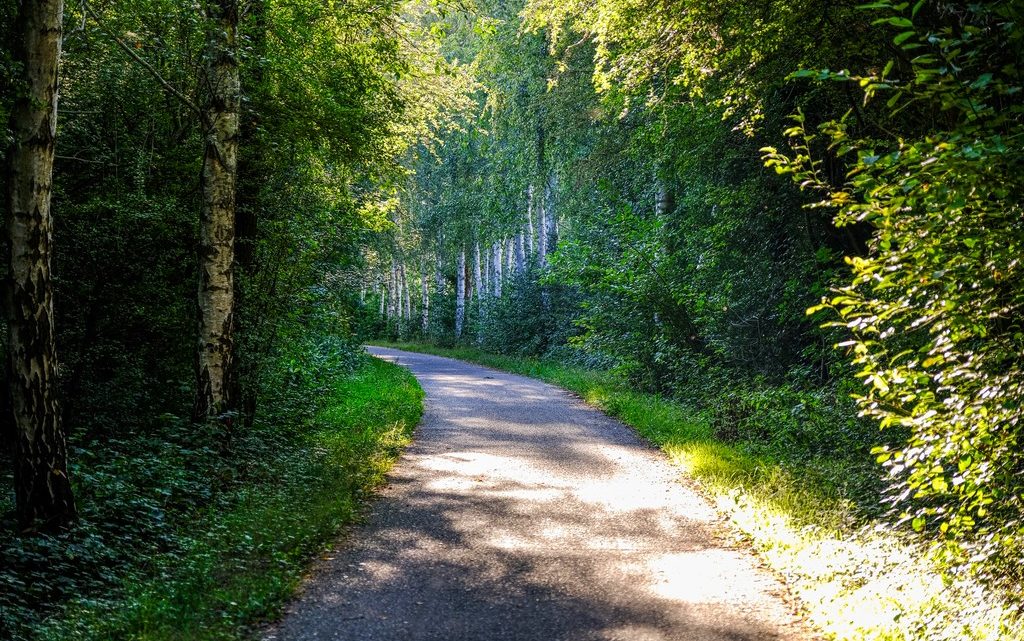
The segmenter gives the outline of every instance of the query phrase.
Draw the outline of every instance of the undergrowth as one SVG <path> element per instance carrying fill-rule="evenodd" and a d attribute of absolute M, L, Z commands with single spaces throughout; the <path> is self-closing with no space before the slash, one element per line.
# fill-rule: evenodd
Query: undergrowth
<path fill-rule="evenodd" d="M 14 538 L 7 529 L 0 542 L 0 638 L 16 640 L 223 640 L 249 637 L 255 623 L 276 616 L 295 588 L 310 558 L 335 538 L 341 527 L 357 518 L 361 501 L 379 482 L 408 439 L 422 412 L 422 392 L 409 371 L 362 355 L 316 376 L 306 371 L 285 372 L 269 412 L 233 441 L 232 457 L 223 457 L 215 445 L 217 436 L 170 416 L 151 434 L 84 448 L 75 470 L 84 519 L 73 532 L 59 537 Z"/>
<path fill-rule="evenodd" d="M 771 567 L 785 577 L 811 622 L 828 638 L 856 641 L 1008 641 L 1024 638 L 1022 622 L 1012 596 L 998 594 L 973 578 L 949 572 L 911 531 L 891 524 L 878 509 L 881 502 L 879 476 L 859 428 L 828 411 L 814 419 L 795 420 L 792 416 L 815 412 L 814 399 L 782 389 L 722 389 L 717 399 L 706 400 L 700 407 L 633 390 L 624 380 L 610 373 L 545 360 L 493 354 L 469 347 L 443 348 L 417 343 L 380 343 L 385 346 L 452 357 L 543 380 L 575 392 L 587 402 L 624 421 L 657 446 L 699 484 L 709 499 L 737 525 Z M 730 413 L 742 417 L 743 425 L 722 425 Z M 803 432 L 831 432 L 826 442 Z M 819 425 L 826 419 L 840 424 Z"/>

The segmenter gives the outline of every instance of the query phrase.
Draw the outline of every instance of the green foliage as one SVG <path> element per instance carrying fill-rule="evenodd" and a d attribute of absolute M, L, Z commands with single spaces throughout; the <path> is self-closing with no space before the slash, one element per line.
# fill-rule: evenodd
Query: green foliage
<path fill-rule="evenodd" d="M 1024 199 L 1019 178 L 1024 167 L 1022 104 L 1020 8 L 1012 3 L 994 2 L 971 5 L 956 24 L 934 27 L 916 22 L 918 11 L 929 5 L 874 3 L 878 23 L 896 27 L 899 58 L 867 76 L 821 71 L 816 77 L 860 86 L 868 103 L 884 100 L 891 116 L 904 110 L 937 115 L 937 120 L 907 136 L 870 137 L 854 132 L 851 115 L 819 125 L 819 133 L 811 133 L 802 114 L 790 131 L 796 155 L 790 158 L 768 149 L 768 162 L 804 186 L 825 193 L 818 206 L 832 208 L 839 226 L 865 220 L 875 228 L 868 256 L 848 258 L 853 278 L 824 300 L 822 306 L 835 310 L 850 338 L 843 343 L 866 386 L 857 399 L 863 414 L 878 420 L 884 429 L 898 427 L 910 433 L 905 443 L 875 451 L 889 472 L 892 498 L 914 529 L 931 531 L 936 540 L 947 542 L 955 560 L 970 563 L 1012 586 L 1024 579 L 1019 561 L 1024 544 L 1024 498 L 1021 417 L 1024 335 L 1020 320 L 1024 297 L 1019 256 L 1024 243 L 1020 222 Z M 848 165 L 847 181 L 835 186 L 821 175 L 822 161 L 814 154 L 820 138 Z"/>
<path fill-rule="evenodd" d="M 408 371 L 364 356 L 339 362 L 335 351 L 307 353 L 303 376 L 293 377 L 287 358 L 280 365 L 272 397 L 274 412 L 237 439 L 232 459 L 222 457 L 217 433 L 167 418 L 163 433 L 108 443 L 104 458 L 87 458 L 88 450 L 79 453 L 75 476 L 84 513 L 82 526 L 61 537 L 4 538 L 2 550 L 0 629 L 10 639 L 234 639 L 243 636 L 252 624 L 278 613 L 292 593 L 311 554 L 330 544 L 340 526 L 355 519 L 360 501 L 375 487 L 410 435 L 422 411 L 422 392 Z"/>

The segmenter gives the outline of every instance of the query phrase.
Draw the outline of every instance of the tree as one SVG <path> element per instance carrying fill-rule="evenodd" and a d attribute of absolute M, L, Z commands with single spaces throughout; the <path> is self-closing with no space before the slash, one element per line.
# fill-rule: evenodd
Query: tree
<path fill-rule="evenodd" d="M 237 0 L 208 0 L 205 7 L 207 22 L 206 49 L 204 55 L 206 100 L 203 110 L 205 145 L 203 158 L 200 250 L 199 312 L 199 346 L 197 356 L 197 383 L 194 414 L 196 419 L 205 419 L 233 409 L 228 395 L 232 374 L 235 309 L 234 265 L 235 211 L 241 94 L 237 45 L 236 41 L 239 17 Z"/>
<path fill-rule="evenodd" d="M 21 63 L 24 88 L 11 113 L 10 126 L 14 137 L 8 153 L 7 214 L 5 229 L 8 278 L 5 307 L 8 325 L 7 366 L 15 435 L 15 484 L 19 526 L 25 530 L 55 530 L 74 522 L 76 511 L 68 471 L 67 449 L 58 400 L 58 376 L 51 267 L 52 218 L 51 213 L 52 178 L 56 136 L 58 89 L 58 69 L 62 45 L 63 0 L 26 0 L 20 4 L 15 33 L 15 54 Z"/>

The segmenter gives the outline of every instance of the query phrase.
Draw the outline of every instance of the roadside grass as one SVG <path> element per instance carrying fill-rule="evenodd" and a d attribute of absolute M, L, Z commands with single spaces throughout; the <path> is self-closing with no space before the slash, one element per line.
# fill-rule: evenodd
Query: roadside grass
<path fill-rule="evenodd" d="M 548 361 L 500 355 L 465 347 L 448 349 L 415 343 L 374 343 L 383 346 L 456 358 L 547 381 L 578 394 L 583 400 L 620 419 L 663 450 L 673 463 L 697 482 L 707 497 L 729 518 L 773 569 L 784 576 L 809 620 L 826 638 L 856 641 L 1016 641 L 1024 638 L 1024 622 L 1012 602 L 968 577 L 951 577 L 915 535 L 887 524 L 857 506 L 838 480 L 870 473 L 871 462 L 839 453 L 808 459 L 765 450 L 750 443 L 716 441 L 709 414 L 655 395 L 637 392 L 611 374 Z"/>
<path fill-rule="evenodd" d="M 154 551 L 146 567 L 124 578 L 121 588 L 105 598 L 80 599 L 39 627 L 35 639 L 87 640 L 210 641 L 252 637 L 255 623 L 278 616 L 297 586 L 312 556 L 328 548 L 343 526 L 358 520 L 363 499 L 375 488 L 407 442 L 422 413 L 422 390 L 407 370 L 374 358 L 365 358 L 355 373 L 333 384 L 315 416 L 294 440 L 278 442 L 271 460 L 261 462 L 227 510 L 204 510 L 183 522 L 175 535 L 179 543 L 170 551 Z"/>

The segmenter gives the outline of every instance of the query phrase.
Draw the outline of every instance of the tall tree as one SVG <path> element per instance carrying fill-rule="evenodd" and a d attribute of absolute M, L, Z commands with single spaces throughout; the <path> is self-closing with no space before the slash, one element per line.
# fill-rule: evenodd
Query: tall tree
<path fill-rule="evenodd" d="M 235 211 L 241 95 L 237 42 L 239 14 L 237 0 L 208 0 L 205 6 L 207 25 L 205 60 L 206 101 L 203 107 L 205 123 L 205 149 L 203 158 L 200 251 L 200 279 L 198 297 L 200 314 L 195 417 L 201 419 L 219 415 L 232 408 L 228 395 L 233 357 Z"/>
<path fill-rule="evenodd" d="M 23 530 L 53 530 L 69 525 L 77 516 L 68 474 L 66 441 L 59 408 L 51 265 L 51 212 L 52 174 L 55 149 L 58 94 L 58 69 L 62 45 L 63 0 L 23 0 L 20 4 L 14 35 L 14 53 L 21 65 L 23 88 L 10 115 L 10 128 L 14 138 L 8 153 L 7 213 L 5 241 L 8 254 L 8 278 L 5 309 L 8 326 L 8 376 L 15 433 L 15 479 L 18 522 Z"/>

